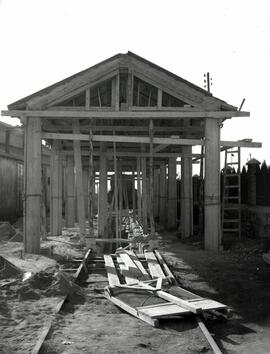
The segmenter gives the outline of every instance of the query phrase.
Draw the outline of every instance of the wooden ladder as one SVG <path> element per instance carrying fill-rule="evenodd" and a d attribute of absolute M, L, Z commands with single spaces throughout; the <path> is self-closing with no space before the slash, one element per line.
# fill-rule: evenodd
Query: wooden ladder
<path fill-rule="evenodd" d="M 236 236 L 237 234 L 239 240 L 241 237 L 241 169 L 240 171 L 241 165 L 240 164 L 241 162 L 240 147 L 236 148 L 229 148 L 225 150 L 225 161 L 223 177 L 223 186 L 222 209 L 222 244 L 226 237 L 227 236 Z M 229 156 L 231 161 L 229 161 Z"/>

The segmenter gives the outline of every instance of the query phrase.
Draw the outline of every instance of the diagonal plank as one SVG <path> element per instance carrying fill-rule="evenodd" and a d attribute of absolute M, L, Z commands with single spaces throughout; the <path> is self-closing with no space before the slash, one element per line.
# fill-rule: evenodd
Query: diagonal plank
<path fill-rule="evenodd" d="M 159 278 L 166 279 L 166 276 L 163 271 L 159 263 L 158 262 L 156 257 L 154 253 L 152 252 L 145 252 L 145 257 L 147 261 L 150 274 L 151 274 L 152 278 Z"/>
<path fill-rule="evenodd" d="M 132 272 L 129 272 L 129 271 L 120 255 L 117 255 L 117 260 L 119 267 L 121 271 L 121 273 L 124 277 L 127 284 L 131 284 L 138 283 L 138 279 L 136 275 L 132 274 Z"/>
<path fill-rule="evenodd" d="M 104 255 L 105 266 L 107 271 L 108 279 L 110 286 L 115 286 L 120 285 L 120 283 L 115 267 L 114 262 L 111 256 L 109 255 Z"/>
<path fill-rule="evenodd" d="M 145 280 L 151 279 L 151 278 L 147 271 L 141 262 L 138 258 L 134 251 L 130 250 L 132 251 L 128 251 L 128 253 L 133 261 L 140 270 L 142 273 L 144 277 L 144 281 Z"/>

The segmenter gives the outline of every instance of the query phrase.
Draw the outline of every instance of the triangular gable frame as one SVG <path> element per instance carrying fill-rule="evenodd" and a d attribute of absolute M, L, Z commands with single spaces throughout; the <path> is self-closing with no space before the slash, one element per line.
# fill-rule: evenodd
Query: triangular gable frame
<path fill-rule="evenodd" d="M 123 67 L 127 68 L 129 73 L 150 84 L 183 101 L 192 106 L 201 110 L 236 110 L 236 107 L 230 105 L 225 102 L 214 97 L 206 91 L 176 76 L 138 56 L 130 52 L 127 54 L 119 54 L 84 71 L 51 86 L 21 100 L 9 105 L 9 109 L 18 109 L 20 104 L 25 104 L 27 109 L 46 109 L 72 98 L 85 91 L 89 88 L 93 87 L 104 81 L 111 79 L 117 75 Z"/>

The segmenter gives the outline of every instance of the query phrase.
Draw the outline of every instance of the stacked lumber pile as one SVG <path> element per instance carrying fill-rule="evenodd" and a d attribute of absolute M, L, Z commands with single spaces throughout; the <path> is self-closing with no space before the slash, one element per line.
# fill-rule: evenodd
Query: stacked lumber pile
<path fill-rule="evenodd" d="M 150 324 L 155 327 L 159 327 L 159 319 L 169 318 L 191 314 L 197 315 L 210 310 L 222 311 L 227 309 L 227 306 L 216 301 L 198 296 L 178 286 L 175 277 L 159 252 L 156 250 L 142 254 L 137 254 L 133 251 L 121 250 L 112 255 L 104 255 L 104 258 L 109 284 L 105 289 L 105 296 L 116 305 L 132 315 Z"/>

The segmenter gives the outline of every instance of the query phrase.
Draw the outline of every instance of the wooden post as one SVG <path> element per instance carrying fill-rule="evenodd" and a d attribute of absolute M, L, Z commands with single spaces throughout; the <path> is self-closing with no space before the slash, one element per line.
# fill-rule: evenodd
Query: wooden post
<path fill-rule="evenodd" d="M 159 171 L 156 167 L 154 170 L 154 217 L 157 218 L 159 217 Z"/>
<path fill-rule="evenodd" d="M 123 186 L 122 169 L 122 161 L 120 157 L 118 166 L 119 166 L 118 170 L 118 174 L 119 192 L 119 229 L 120 237 L 121 239 L 122 231 L 122 218 L 123 200 Z"/>
<path fill-rule="evenodd" d="M 140 220 L 142 216 L 141 204 L 142 206 L 141 193 L 141 163 L 139 156 L 137 159 L 137 204 L 138 216 Z"/>
<path fill-rule="evenodd" d="M 166 206 L 167 189 L 166 172 L 166 166 L 165 162 L 162 162 L 160 165 L 160 172 L 159 187 L 160 191 L 159 198 L 159 223 L 164 226 L 166 225 L 166 214 L 167 216 L 166 209 L 167 211 Z"/>
<path fill-rule="evenodd" d="M 51 195 L 50 212 L 50 234 L 56 236 L 61 235 L 62 231 L 62 185 L 63 179 L 62 172 L 63 174 L 62 158 L 60 154 L 61 142 L 60 140 L 54 140 L 52 145 L 51 156 L 51 190 L 50 197 Z"/>
<path fill-rule="evenodd" d="M 101 143 L 100 152 L 100 164 L 99 185 L 99 189 L 98 210 L 98 233 L 99 237 L 105 237 L 104 233 L 106 225 L 107 217 L 108 206 L 107 203 L 107 169 L 106 148 L 106 143 Z"/>
<path fill-rule="evenodd" d="M 149 215 L 150 221 L 151 235 L 154 236 L 155 234 L 154 209 L 154 181 L 154 173 L 153 168 L 154 170 L 153 161 L 153 147 L 154 127 L 153 120 L 150 120 L 149 128 L 150 144 L 150 149 L 149 168 Z"/>
<path fill-rule="evenodd" d="M 32 253 L 39 254 L 40 250 L 40 233 L 41 211 L 41 123 L 40 118 L 28 118 L 25 128 L 25 153 L 24 176 L 25 181 L 24 186 L 25 203 L 24 212 L 24 251 L 27 253 Z"/>
<path fill-rule="evenodd" d="M 94 239 L 94 222 L 93 224 L 94 218 L 94 210 L 95 190 L 95 173 L 94 169 L 93 152 L 93 136 L 92 125 L 92 121 L 90 121 L 89 142 L 89 201 L 89 236 L 90 240 L 88 240 L 87 245 L 88 247 L 92 246 L 94 242 L 90 239 Z"/>
<path fill-rule="evenodd" d="M 46 240 L 47 236 L 47 218 L 46 211 L 47 199 L 46 201 L 47 195 L 47 166 L 42 164 L 42 188 L 41 207 L 41 234 L 42 240 Z"/>
<path fill-rule="evenodd" d="M 136 205 L 135 189 L 135 173 L 133 168 L 132 175 L 132 203 L 133 215 L 135 215 Z"/>
<path fill-rule="evenodd" d="M 88 202 L 89 192 L 88 188 L 89 182 L 89 173 L 88 168 L 83 168 L 83 189 L 84 197 L 85 213 L 85 217 L 87 220 L 88 216 Z"/>
<path fill-rule="evenodd" d="M 172 230 L 176 228 L 177 222 L 177 194 L 176 173 L 176 158 L 169 158 L 168 171 L 168 223 L 167 225 L 169 230 Z"/>
<path fill-rule="evenodd" d="M 85 222 L 85 210 L 84 199 L 83 182 L 82 169 L 81 150 L 80 141 L 78 140 L 74 140 L 73 143 L 74 151 L 75 173 L 75 180 L 77 195 L 77 207 L 78 219 L 80 230 L 80 240 L 81 244 L 85 244 L 85 237 L 86 233 Z M 78 120 L 73 120 L 72 122 L 73 130 L 73 134 L 79 134 L 80 131 L 79 122 Z"/>
<path fill-rule="evenodd" d="M 146 165 L 146 158 L 142 156 L 141 160 L 142 180 L 142 209 L 143 225 L 143 229 L 144 233 L 147 233 L 148 231 L 148 225 L 147 218 L 148 212 L 147 197 L 148 193 L 147 188 L 147 184 Z M 145 152 L 145 147 L 146 146 L 142 145 L 142 152 Z"/>
<path fill-rule="evenodd" d="M 74 227 L 75 219 L 75 189 L 74 168 L 74 160 L 73 156 L 67 154 L 66 159 L 66 190 L 65 188 L 66 194 L 65 213 L 65 217 L 66 227 Z"/>
<path fill-rule="evenodd" d="M 182 238 L 187 238 L 193 234 L 193 194 L 192 171 L 192 157 L 182 157 L 181 160 L 181 205 L 181 234 Z M 182 146 L 182 154 L 192 155 L 192 146 Z"/>
<path fill-rule="evenodd" d="M 118 204 L 118 174 L 117 165 L 116 148 L 116 144 L 114 141 L 113 145 L 114 157 L 114 194 L 115 198 L 114 202 L 115 208 L 114 207 L 115 215 L 115 236 L 118 240 L 119 236 L 119 223 Z"/>
<path fill-rule="evenodd" d="M 219 248 L 221 233 L 221 225 L 220 202 L 220 129 L 219 125 L 220 123 L 217 119 L 206 118 L 205 121 L 205 233 L 205 249 L 218 252 Z"/>

